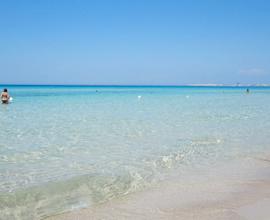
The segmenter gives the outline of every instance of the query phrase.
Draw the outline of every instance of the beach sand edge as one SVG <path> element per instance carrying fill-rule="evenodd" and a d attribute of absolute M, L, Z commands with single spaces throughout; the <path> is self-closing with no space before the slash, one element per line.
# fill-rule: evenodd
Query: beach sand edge
<path fill-rule="evenodd" d="M 258 219 L 262 220 L 270 219 L 270 179 L 270 157 L 260 157 L 246 158 L 237 162 L 228 164 L 222 167 L 216 167 L 210 170 L 196 174 L 196 178 L 188 178 L 184 180 L 181 178 L 177 178 L 168 182 L 164 182 L 152 188 L 117 199 L 114 199 L 98 206 L 77 210 L 46 218 L 46 220 L 80 220 L 97 219 L 120 220 L 129 219 L 134 220 L 155 219 L 162 220 L 168 219 L 187 220 L 191 219 L 210 220 L 245 220 Z"/>

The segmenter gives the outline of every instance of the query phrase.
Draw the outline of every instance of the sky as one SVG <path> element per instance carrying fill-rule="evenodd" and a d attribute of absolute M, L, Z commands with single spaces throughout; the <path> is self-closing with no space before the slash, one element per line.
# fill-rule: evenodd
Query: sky
<path fill-rule="evenodd" d="M 94 1 L 88 0 L 23 0 L 2 0 L 0 4 L 0 84 L 66 84 L 115 85 L 168 85 L 214 83 L 270 83 L 270 1 L 256 0 L 165 0 L 100 0 Z"/>

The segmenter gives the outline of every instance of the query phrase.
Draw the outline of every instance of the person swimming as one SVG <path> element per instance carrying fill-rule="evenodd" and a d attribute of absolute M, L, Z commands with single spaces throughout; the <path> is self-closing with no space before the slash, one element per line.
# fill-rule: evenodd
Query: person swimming
<path fill-rule="evenodd" d="M 9 102 L 10 97 L 8 93 L 8 91 L 6 88 L 2 90 L 4 91 L 1 93 L 1 98 L 2 104 L 8 104 Z"/>

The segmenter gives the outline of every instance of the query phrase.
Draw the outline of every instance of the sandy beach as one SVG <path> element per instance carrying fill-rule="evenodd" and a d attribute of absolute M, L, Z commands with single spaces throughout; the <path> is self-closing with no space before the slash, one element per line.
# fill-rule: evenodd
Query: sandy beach
<path fill-rule="evenodd" d="M 270 162 L 269 157 L 261 156 L 257 156 L 241 159 L 228 164 L 216 167 L 212 169 L 196 171 L 194 175 L 183 176 L 160 184 L 153 188 L 149 189 L 115 200 L 94 207 L 78 210 L 48 218 L 46 220 L 69 220 L 108 219 L 161 219 L 178 219 L 223 220 L 227 219 L 236 220 L 251 220 L 255 219 L 266 220 L 270 218 Z"/>

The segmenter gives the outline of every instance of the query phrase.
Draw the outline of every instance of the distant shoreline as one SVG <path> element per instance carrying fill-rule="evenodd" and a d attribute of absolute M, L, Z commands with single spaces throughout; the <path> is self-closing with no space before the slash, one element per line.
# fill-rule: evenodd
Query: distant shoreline
<path fill-rule="evenodd" d="M 116 84 L 0 84 L 1 87 L 16 86 L 42 86 L 52 87 L 56 86 L 61 87 L 229 87 L 234 88 L 253 87 L 270 87 L 270 84 L 190 84 L 170 85 L 139 85 L 133 84 L 135 85 L 122 84 L 124 85 Z"/>

